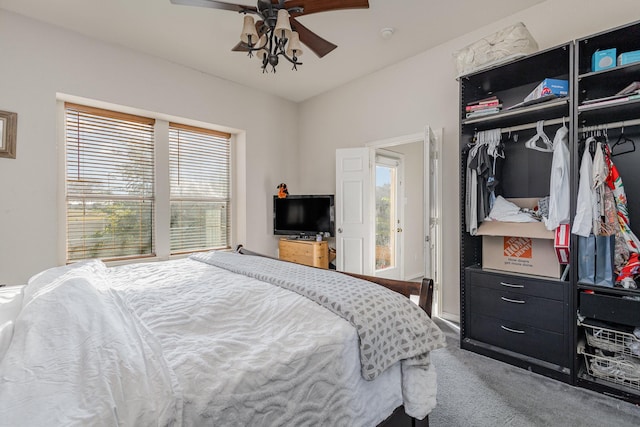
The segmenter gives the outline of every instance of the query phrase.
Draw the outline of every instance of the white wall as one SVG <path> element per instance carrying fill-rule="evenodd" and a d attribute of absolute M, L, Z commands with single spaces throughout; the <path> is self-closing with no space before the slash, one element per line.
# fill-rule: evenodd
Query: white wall
<path fill-rule="evenodd" d="M 65 237 L 58 234 L 57 182 L 62 171 L 58 169 L 56 102 L 57 92 L 229 127 L 246 131 L 245 151 L 246 161 L 239 170 L 245 173 L 247 191 L 233 196 L 247 206 L 246 216 L 241 215 L 240 236 L 247 236 L 243 243 L 254 250 L 275 255 L 276 245 L 271 231 L 272 197 L 279 182 L 295 182 L 299 175 L 294 163 L 297 158 L 297 130 L 277 125 L 280 117 L 296 117 L 298 108 L 294 103 L 152 57 L 94 40 L 8 12 L 0 10 L 0 50 L 2 57 L 0 72 L 0 110 L 18 112 L 17 156 L 16 160 L 0 158 L 0 283 L 19 284 L 38 271 L 56 265 L 58 258 L 58 240 Z"/>
<path fill-rule="evenodd" d="M 444 316 L 454 319 L 459 318 L 459 135 L 458 112 L 459 93 L 452 53 L 479 39 L 518 21 L 524 22 L 542 49 L 554 46 L 613 27 L 640 19 L 640 7 L 637 0 L 549 0 L 522 12 L 434 48 L 407 60 L 302 103 L 300 107 L 300 159 L 315 159 L 305 165 L 305 172 L 300 174 L 300 184 L 306 191 L 335 192 L 335 174 L 334 155 L 336 148 L 363 146 L 367 142 L 420 132 L 426 124 L 434 128 L 443 128 L 442 168 L 444 185 L 443 198 L 443 257 L 445 265 L 442 275 L 443 288 L 442 295 Z"/>

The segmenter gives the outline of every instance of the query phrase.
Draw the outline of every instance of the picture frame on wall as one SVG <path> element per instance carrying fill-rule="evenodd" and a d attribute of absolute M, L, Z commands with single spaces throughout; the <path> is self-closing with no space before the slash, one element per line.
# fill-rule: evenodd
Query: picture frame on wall
<path fill-rule="evenodd" d="M 4 111 L 0 111 L 0 157 L 16 159 L 16 147 L 17 125 L 17 113 L 8 112 Z"/>

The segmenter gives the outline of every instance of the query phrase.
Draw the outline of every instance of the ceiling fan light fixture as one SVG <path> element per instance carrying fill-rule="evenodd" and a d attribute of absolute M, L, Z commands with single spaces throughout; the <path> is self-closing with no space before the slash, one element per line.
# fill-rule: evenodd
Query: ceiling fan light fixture
<path fill-rule="evenodd" d="M 266 73 L 268 64 L 274 73 L 281 57 L 293 65 L 293 70 L 297 70 L 297 65 L 302 65 L 298 58 L 303 52 L 301 47 L 302 43 L 321 59 L 333 50 L 338 47 L 308 29 L 296 19 L 300 16 L 335 10 L 350 9 L 369 9 L 369 0 L 257 0 L 257 5 L 236 4 L 229 0 L 220 1 L 216 0 L 170 0 L 176 4 L 234 11 L 244 15 L 244 21 L 240 41 L 232 50 L 240 52 L 248 52 L 248 56 L 252 57 L 254 53 L 262 60 L 262 71 Z M 257 24 L 250 15 L 257 15 L 260 19 Z"/>
<path fill-rule="evenodd" d="M 243 27 L 241 35 L 241 41 L 251 47 L 253 47 L 259 39 L 257 31 L 255 26 L 255 22 L 253 17 L 245 14 L 244 19 Z"/>

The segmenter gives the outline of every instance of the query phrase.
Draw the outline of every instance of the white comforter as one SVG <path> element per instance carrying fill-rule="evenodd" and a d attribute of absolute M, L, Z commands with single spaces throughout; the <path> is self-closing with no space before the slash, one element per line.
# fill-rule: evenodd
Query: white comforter
<path fill-rule="evenodd" d="M 287 425 L 375 426 L 403 403 L 400 365 L 392 366 L 372 382 L 361 379 L 357 332 L 348 322 L 302 296 L 255 279 L 245 277 L 199 262 L 186 259 L 159 263 L 130 265 L 108 269 L 98 262 L 51 271 L 29 284 L 25 291 L 25 305 L 16 322 L 16 330 L 10 348 L 0 364 L 0 425 L 151 425 L 280 426 Z M 428 413 L 435 404 L 435 374 L 432 367 L 425 375 L 433 386 L 428 388 L 405 385 L 405 403 Z M 62 288 L 71 288 L 70 297 Z M 66 273 L 69 280 L 58 277 Z"/>
<path fill-rule="evenodd" d="M 32 280 L 25 290 L 22 309 L 15 321 L 12 341 L 0 364 L 0 426 L 134 426 L 171 425 L 182 419 L 180 390 L 172 370 L 167 366 L 159 343 L 129 310 L 118 295 L 107 287 L 107 270 L 102 263 L 94 262 L 83 265 L 53 269 Z"/>

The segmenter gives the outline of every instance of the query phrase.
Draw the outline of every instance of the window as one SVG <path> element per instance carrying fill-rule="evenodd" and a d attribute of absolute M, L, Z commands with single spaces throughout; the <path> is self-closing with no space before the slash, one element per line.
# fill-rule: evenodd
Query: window
<path fill-rule="evenodd" d="M 170 237 L 170 250 L 172 254 L 197 250 L 223 248 L 229 248 L 230 214 L 230 134 L 173 123 L 169 123 L 170 162 L 170 204 L 171 214 Z"/>
<path fill-rule="evenodd" d="M 65 103 L 66 213 L 66 258 L 68 262 L 91 258 L 110 260 L 155 256 L 157 250 L 159 256 L 230 247 L 231 210 L 230 205 L 230 134 L 176 123 L 169 123 L 154 119 L 74 104 Z M 156 212 L 166 213 L 156 218 Z"/>
<path fill-rule="evenodd" d="M 65 108 L 67 242 L 67 262 L 89 258 L 101 258 L 108 259 L 138 256 L 148 256 L 154 254 L 154 119 L 140 117 L 66 103 Z"/>

